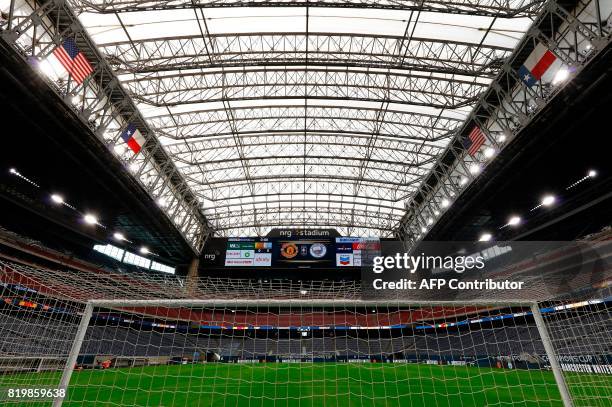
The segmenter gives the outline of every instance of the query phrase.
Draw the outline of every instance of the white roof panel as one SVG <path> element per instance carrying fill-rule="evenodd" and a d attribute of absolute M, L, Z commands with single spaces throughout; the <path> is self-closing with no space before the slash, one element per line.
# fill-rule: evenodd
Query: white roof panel
<path fill-rule="evenodd" d="M 129 0 L 79 3 L 84 7 L 80 19 L 132 97 L 201 204 L 201 209 L 221 235 L 259 235 L 276 226 L 336 227 L 341 233 L 390 236 L 398 223 L 409 200 L 496 74 L 500 62 L 509 54 L 532 23 L 524 0 L 509 1 L 505 10 L 489 0 L 477 2 L 423 3 L 420 11 L 415 4 L 382 1 L 379 5 L 398 9 L 311 7 L 272 7 L 274 2 L 266 2 L 267 7 L 221 7 L 238 1 L 216 2 L 214 8 L 192 8 L 191 3 Z M 144 9 L 155 5 L 156 11 L 127 11 Z M 362 3 L 347 0 L 347 5 L 358 6 Z"/>

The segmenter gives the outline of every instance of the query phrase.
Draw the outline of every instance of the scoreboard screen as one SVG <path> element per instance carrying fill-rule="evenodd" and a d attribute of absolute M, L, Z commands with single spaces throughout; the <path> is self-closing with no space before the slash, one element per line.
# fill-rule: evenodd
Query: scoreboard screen
<path fill-rule="evenodd" d="M 229 238 L 227 241 L 225 257 L 225 267 L 270 267 L 272 264 L 272 243 L 265 238 Z"/>
<path fill-rule="evenodd" d="M 256 237 L 214 237 L 208 240 L 200 256 L 202 266 L 212 270 L 220 270 L 224 268 L 243 269 L 279 269 L 294 268 L 317 269 L 343 269 L 358 268 L 367 264 L 369 256 L 380 255 L 380 239 L 368 237 L 342 237 L 337 234 L 329 233 L 325 230 L 281 230 L 277 233 L 272 235 Z"/>

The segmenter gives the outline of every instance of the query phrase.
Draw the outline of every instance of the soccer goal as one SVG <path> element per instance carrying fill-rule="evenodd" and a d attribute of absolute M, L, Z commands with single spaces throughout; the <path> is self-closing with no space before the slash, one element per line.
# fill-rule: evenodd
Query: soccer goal
<path fill-rule="evenodd" d="M 101 403 L 119 405 L 322 406 L 382 405 L 386 406 L 525 405 L 534 406 L 609 405 L 612 380 L 609 363 L 610 331 L 600 331 L 598 337 L 581 337 L 598 329 L 584 326 L 603 322 L 609 329 L 610 315 L 605 304 L 585 304 L 564 311 L 589 308 L 588 315 L 555 315 L 551 308 L 522 302 L 424 303 L 420 304 L 359 301 L 237 300 L 232 301 L 208 300 L 130 300 L 89 301 L 83 311 L 80 323 L 71 330 L 72 340 L 61 372 L 29 372 L 19 386 L 36 387 L 36 375 L 48 375 L 49 384 L 66 391 L 52 400 L 55 406 L 86 405 Z M 560 359 L 550 335 L 563 335 L 571 340 L 563 350 L 570 359 Z M 589 357 L 601 358 L 596 364 Z"/>
<path fill-rule="evenodd" d="M 540 304 L 502 301 L 472 302 L 429 302 L 425 303 L 330 300 L 267 300 L 238 298 L 234 300 L 91 300 L 56 316 L 31 308 L 2 308 L 1 364 L 0 385 L 4 390 L 2 403 L 66 406 L 99 405 L 136 406 L 468 406 L 608 406 L 612 395 L 612 369 L 610 357 L 612 319 L 606 299 L 576 303 Z M 35 390 L 46 393 L 36 397 Z"/>

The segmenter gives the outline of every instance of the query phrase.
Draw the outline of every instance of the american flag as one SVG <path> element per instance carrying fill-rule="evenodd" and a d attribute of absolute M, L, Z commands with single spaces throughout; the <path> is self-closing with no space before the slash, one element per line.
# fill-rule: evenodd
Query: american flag
<path fill-rule="evenodd" d="M 62 45 L 58 46 L 53 52 L 55 56 L 77 83 L 81 84 L 94 70 L 84 55 L 78 48 L 73 38 L 69 38 L 64 41 Z"/>
<path fill-rule="evenodd" d="M 463 145 L 467 150 L 470 155 L 473 156 L 477 153 L 480 148 L 484 143 L 486 139 L 484 134 L 481 129 L 477 126 L 475 126 L 464 140 Z"/>

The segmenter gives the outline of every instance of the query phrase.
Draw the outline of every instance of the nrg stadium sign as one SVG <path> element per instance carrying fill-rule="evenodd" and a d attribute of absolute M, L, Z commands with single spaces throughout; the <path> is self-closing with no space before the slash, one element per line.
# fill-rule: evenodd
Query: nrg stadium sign
<path fill-rule="evenodd" d="M 336 229 L 288 229 L 273 228 L 265 237 L 292 238 L 333 238 L 341 236 Z"/>

